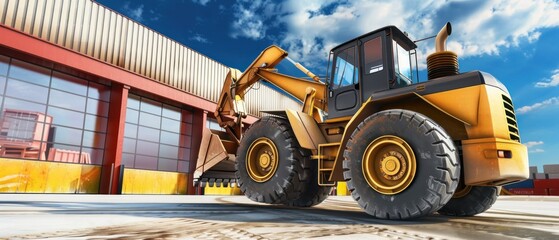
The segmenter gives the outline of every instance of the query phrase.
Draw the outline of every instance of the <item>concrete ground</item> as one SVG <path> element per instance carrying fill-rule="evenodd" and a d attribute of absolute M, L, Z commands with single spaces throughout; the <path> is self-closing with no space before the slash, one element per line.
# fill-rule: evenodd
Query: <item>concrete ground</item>
<path fill-rule="evenodd" d="M 435 215 L 411 221 L 391 221 L 375 219 L 363 212 L 351 197 L 330 197 L 324 203 L 312 208 L 300 209 L 254 203 L 243 196 L 199 196 L 123 195 L 64 195 L 0 194 L 0 239 L 264 239 L 485 239 L 559 239 L 559 197 L 532 196 L 528 197 L 506 196 L 500 197 L 493 207 L 485 213 L 470 218 L 457 218 Z"/>

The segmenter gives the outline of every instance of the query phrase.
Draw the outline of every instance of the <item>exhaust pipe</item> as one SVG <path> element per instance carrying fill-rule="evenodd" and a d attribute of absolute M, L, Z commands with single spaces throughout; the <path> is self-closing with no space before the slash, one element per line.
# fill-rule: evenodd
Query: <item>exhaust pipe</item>
<path fill-rule="evenodd" d="M 448 37 L 452 33 L 452 29 L 451 25 L 448 21 L 443 28 L 439 32 L 436 37 L 435 42 L 435 52 L 427 57 L 427 62 L 428 78 L 429 80 L 442 77 L 455 75 L 459 74 L 459 68 L 458 61 L 456 53 L 450 51 L 446 51 L 446 41 Z"/>
<path fill-rule="evenodd" d="M 449 36 L 450 36 L 452 32 L 452 28 L 450 22 L 447 22 L 444 27 L 440 30 L 436 36 L 435 43 L 436 52 L 439 52 L 447 50 L 446 49 L 446 41 L 448 37 Z"/>

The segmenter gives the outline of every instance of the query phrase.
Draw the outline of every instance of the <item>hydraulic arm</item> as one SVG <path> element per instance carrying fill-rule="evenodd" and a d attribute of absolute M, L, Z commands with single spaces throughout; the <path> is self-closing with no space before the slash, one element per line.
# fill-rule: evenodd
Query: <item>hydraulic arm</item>
<path fill-rule="evenodd" d="M 242 134 L 242 126 L 241 118 L 246 117 L 247 113 L 244 104 L 244 95 L 255 83 L 262 79 L 270 83 L 283 90 L 295 98 L 305 103 L 304 111 L 313 115 L 315 107 L 321 110 L 326 110 L 326 85 L 321 82 L 319 78 L 300 64 L 295 62 L 287 57 L 288 53 L 277 46 L 273 45 L 264 50 L 243 73 L 236 69 L 230 69 L 225 81 L 214 115 L 220 126 L 224 128 L 234 139 L 238 144 Z M 292 63 L 299 69 L 315 81 L 298 78 L 277 73 L 274 67 L 286 57 Z M 311 92 L 314 96 L 313 99 L 307 99 Z"/>

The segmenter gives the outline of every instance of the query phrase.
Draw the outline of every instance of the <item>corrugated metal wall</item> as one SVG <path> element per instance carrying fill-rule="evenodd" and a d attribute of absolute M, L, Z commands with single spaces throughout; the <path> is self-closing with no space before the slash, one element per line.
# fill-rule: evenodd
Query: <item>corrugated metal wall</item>
<path fill-rule="evenodd" d="M 217 102 L 228 67 L 221 64 L 111 10 L 90 0 L 0 0 L 0 23 L 45 40 L 120 67 L 212 101 Z M 299 109 L 298 103 L 262 84 L 258 91 L 252 91 L 247 95 L 246 101 L 249 112 L 254 115 L 259 115 L 257 110 L 276 110 L 286 108 Z"/>

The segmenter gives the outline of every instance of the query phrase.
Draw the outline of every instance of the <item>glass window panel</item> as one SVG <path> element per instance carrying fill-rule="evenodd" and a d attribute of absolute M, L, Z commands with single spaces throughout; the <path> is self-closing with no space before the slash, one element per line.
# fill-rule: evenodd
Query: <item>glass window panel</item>
<path fill-rule="evenodd" d="M 131 153 L 135 153 L 136 145 L 136 139 L 124 138 L 123 145 L 123 152 Z"/>
<path fill-rule="evenodd" d="M 176 172 L 177 170 L 177 160 L 171 159 L 160 158 L 158 162 L 158 170 L 165 171 L 171 171 Z"/>
<path fill-rule="evenodd" d="M 159 142 L 159 138 L 160 130 L 146 127 L 140 126 L 139 125 L 138 132 L 138 139 L 150 141 L 155 142 Z"/>
<path fill-rule="evenodd" d="M 125 137 L 133 138 L 137 138 L 137 130 L 138 126 L 134 124 L 126 123 L 125 124 L 125 134 L 124 132 Z"/>
<path fill-rule="evenodd" d="M 31 154 L 33 155 L 29 155 L 21 157 L 19 156 L 13 158 L 20 159 L 38 160 L 44 160 L 44 159 L 40 159 L 38 158 L 43 156 L 42 154 L 40 155 L 35 155 Z M 45 145 L 41 145 L 43 146 L 38 146 L 39 150 L 41 147 L 45 147 Z M 47 152 L 44 153 L 44 155 L 46 159 L 46 156 Z"/>
<path fill-rule="evenodd" d="M 147 126 L 150 127 L 160 129 L 161 119 L 161 117 L 160 116 L 156 116 L 148 113 L 140 112 L 139 125 Z"/>
<path fill-rule="evenodd" d="M 5 140 L 12 142 L 25 142 L 30 143 L 34 140 L 41 140 L 43 128 L 43 124 L 37 122 L 39 117 L 35 114 L 28 114 L 16 111 L 10 111 L 3 114 L 0 129 L 0 135 Z M 34 134 L 38 133 L 37 136 Z"/>
<path fill-rule="evenodd" d="M 103 148 L 104 148 L 105 144 L 106 135 L 103 133 L 97 133 L 89 131 L 84 131 L 83 136 L 83 140 L 82 144 L 84 147 Z"/>
<path fill-rule="evenodd" d="M 85 110 L 86 99 L 85 97 L 60 91 L 52 89 L 51 90 L 50 92 L 49 105 L 56 106 L 77 111 L 84 112 Z"/>
<path fill-rule="evenodd" d="M 27 101 L 14 99 L 6 97 L 5 100 L 4 105 L 4 109 L 9 109 L 25 111 L 36 112 L 45 113 L 46 109 L 46 105 L 36 103 L 32 103 Z"/>
<path fill-rule="evenodd" d="M 12 79 L 9 79 L 7 84 L 6 95 L 40 103 L 46 103 L 48 96 L 48 88 L 16 80 Z"/>
<path fill-rule="evenodd" d="M 191 147 L 192 137 L 190 136 L 183 135 L 179 136 L 181 137 L 181 147 L 185 147 L 189 148 Z"/>
<path fill-rule="evenodd" d="M 110 87 L 103 85 L 91 82 L 89 82 L 88 95 L 88 97 L 101 100 L 108 102 L 110 101 Z"/>
<path fill-rule="evenodd" d="M 355 47 L 352 47 L 338 53 L 336 57 L 336 68 L 333 81 L 333 88 L 335 89 L 341 87 L 347 86 L 358 82 L 358 73 L 356 65 L 356 56 Z"/>
<path fill-rule="evenodd" d="M 28 131 L 24 131 L 20 129 L 19 130 L 5 131 L 0 134 L 4 135 L 2 134 L 8 134 L 2 139 L 3 143 L 6 144 L 9 142 L 12 143 L 20 144 L 22 143 L 29 144 L 33 141 L 32 138 L 33 137 L 32 133 Z M 8 141 L 6 142 L 3 141 Z"/>
<path fill-rule="evenodd" d="M 136 95 L 130 94 L 127 100 L 127 108 L 129 108 L 139 110 L 140 108 L 140 97 Z"/>
<path fill-rule="evenodd" d="M 134 168 L 134 161 L 135 155 L 133 154 L 123 153 L 122 156 L 121 164 L 124 165 L 125 168 Z"/>
<path fill-rule="evenodd" d="M 0 95 L 3 95 L 4 93 L 5 87 L 7 80 L 5 77 L 1 76 L 0 77 Z"/>
<path fill-rule="evenodd" d="M 55 107 L 49 106 L 47 114 L 53 117 L 53 123 L 59 125 L 83 129 L 85 115 L 84 113 L 63 109 Z"/>
<path fill-rule="evenodd" d="M 54 127 L 50 124 L 44 124 L 44 125 L 40 127 L 43 128 L 42 136 L 42 140 L 45 141 L 53 141 L 54 135 Z"/>
<path fill-rule="evenodd" d="M 159 149 L 159 156 L 161 157 L 168 158 L 177 159 L 179 155 L 179 147 L 175 146 L 164 145 L 162 144 Z"/>
<path fill-rule="evenodd" d="M 137 155 L 135 159 L 135 168 L 146 169 L 153 170 L 157 170 L 157 157 L 145 156 Z"/>
<path fill-rule="evenodd" d="M 167 132 L 165 131 L 161 131 L 161 137 L 160 142 L 166 144 L 172 145 L 179 146 L 179 140 L 180 135 L 176 133 Z"/>
<path fill-rule="evenodd" d="M 143 97 L 140 105 L 140 109 L 141 111 L 151 113 L 156 115 L 161 116 L 161 110 L 162 112 L 161 103 L 150 99 L 144 98 Z"/>
<path fill-rule="evenodd" d="M 0 55 L 0 75 L 2 75 L 6 76 L 8 73 L 9 59 L 10 58 L 6 56 Z"/>
<path fill-rule="evenodd" d="M 179 159 L 187 161 L 190 160 L 190 156 L 191 150 L 188 148 L 180 148 L 179 151 Z"/>
<path fill-rule="evenodd" d="M 76 155 L 78 155 L 80 151 L 80 147 L 78 146 L 72 146 L 63 144 L 55 143 L 53 144 L 52 144 L 51 148 L 55 148 L 61 150 L 68 151 L 72 151 L 76 153 Z M 48 160 L 60 162 L 61 161 L 67 161 L 68 157 L 63 154 L 57 154 L 49 155 L 50 153 L 50 149 L 48 149 L 45 153 Z M 79 156 L 76 156 L 77 160 L 78 162 L 79 160 Z"/>
<path fill-rule="evenodd" d="M 138 118 L 139 112 L 135 110 L 129 109 L 127 109 L 126 112 L 126 122 L 131 123 L 138 124 Z"/>
<path fill-rule="evenodd" d="M 188 173 L 189 171 L 189 162 L 187 161 L 178 161 L 178 167 L 177 171 L 179 172 Z"/>
<path fill-rule="evenodd" d="M 77 145 L 79 146 L 81 144 L 82 134 L 82 130 L 75 129 L 59 126 L 55 126 L 50 130 L 54 132 L 53 133 L 54 139 L 52 140 L 56 143 L 64 144 Z"/>
<path fill-rule="evenodd" d="M 164 104 L 162 114 L 165 117 L 173 119 L 178 120 L 180 121 L 181 117 L 181 109 L 176 107 Z"/>
<path fill-rule="evenodd" d="M 180 125 L 181 123 L 179 121 L 173 120 L 166 118 L 162 118 L 162 120 L 161 129 L 173 132 L 180 132 Z"/>
<path fill-rule="evenodd" d="M 183 112 L 184 114 L 183 113 L 183 118 L 182 120 L 183 122 L 192 123 L 192 112 L 184 110 Z"/>
<path fill-rule="evenodd" d="M 76 94 L 84 96 L 86 96 L 87 92 L 87 81 L 82 79 L 65 74 L 57 72 L 54 72 L 52 78 L 51 87 L 57 89 Z"/>
<path fill-rule="evenodd" d="M 396 79 L 392 85 L 391 83 L 391 88 L 407 86 L 412 84 L 411 78 L 413 80 L 411 65 L 410 53 L 403 48 L 403 47 L 393 40 L 393 50 L 395 67 Z"/>
<path fill-rule="evenodd" d="M 92 114 L 102 116 L 108 116 L 109 112 L 109 103 L 90 98 L 88 98 L 87 103 L 87 111 L 85 112 Z"/>
<path fill-rule="evenodd" d="M 216 121 L 217 120 L 209 119 L 206 122 L 207 129 L 208 128 L 213 130 L 224 131 L 226 130 L 220 126 L 219 125 Z"/>
<path fill-rule="evenodd" d="M 93 131 L 102 132 L 106 132 L 108 119 L 104 117 L 95 116 L 93 115 L 87 114 L 86 113 L 84 129 Z"/>
<path fill-rule="evenodd" d="M 104 155 L 104 151 L 101 149 L 96 149 L 83 147 L 82 150 L 83 153 L 88 153 L 90 158 L 91 164 L 97 165 L 101 165 L 103 162 Z"/>
<path fill-rule="evenodd" d="M 51 143 L 51 148 L 53 148 L 61 150 L 66 150 L 79 152 L 80 151 L 80 147 L 78 146 L 74 146 L 68 145 L 57 143 Z M 50 151 L 47 151 L 47 155 L 49 152 Z M 53 158 L 54 156 L 50 157 Z"/>
<path fill-rule="evenodd" d="M 50 79 L 50 75 L 51 71 L 49 69 L 32 64 L 13 59 L 9 72 L 10 77 L 29 82 L 45 86 L 49 86 Z"/>
<path fill-rule="evenodd" d="M 157 156 L 158 154 L 159 143 L 155 143 L 138 140 L 136 145 L 136 154 L 148 155 L 149 156 Z"/>

